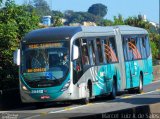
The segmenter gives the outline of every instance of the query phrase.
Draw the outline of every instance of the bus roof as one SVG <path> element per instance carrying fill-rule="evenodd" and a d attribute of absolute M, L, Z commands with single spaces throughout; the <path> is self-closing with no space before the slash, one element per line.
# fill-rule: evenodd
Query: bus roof
<path fill-rule="evenodd" d="M 47 39 L 47 41 L 60 40 L 64 40 L 73 37 L 76 33 L 80 32 L 85 33 L 97 33 L 97 37 L 98 35 L 98 33 L 105 33 L 112 32 L 112 34 L 114 33 L 114 29 L 119 27 L 121 34 L 130 34 L 134 33 L 139 34 L 147 34 L 148 32 L 144 29 L 136 27 L 129 26 L 125 25 L 120 25 L 122 26 L 109 26 L 105 27 L 99 26 L 82 26 L 72 27 L 70 26 L 56 27 L 43 28 L 43 29 L 34 30 L 29 33 L 24 37 L 23 41 L 30 43 L 39 42 L 46 42 Z"/>

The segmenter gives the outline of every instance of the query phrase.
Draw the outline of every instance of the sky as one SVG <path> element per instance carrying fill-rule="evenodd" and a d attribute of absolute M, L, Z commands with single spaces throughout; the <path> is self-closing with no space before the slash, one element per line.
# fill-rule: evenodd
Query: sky
<path fill-rule="evenodd" d="M 107 6 L 108 10 L 108 14 L 104 17 L 111 20 L 113 20 L 113 16 L 118 16 L 118 14 L 121 14 L 124 18 L 128 18 L 130 16 L 136 16 L 139 14 L 146 15 L 148 20 L 151 21 L 158 23 L 159 23 L 160 19 L 159 17 L 160 11 L 159 7 L 160 5 L 160 0 L 45 0 L 49 3 L 50 7 L 54 10 L 57 10 L 63 12 L 66 10 L 81 11 L 87 11 L 90 6 L 97 3 L 101 3 Z M 26 0 L 15 0 L 17 4 L 21 4 L 25 2 L 23 1 L 28 1 Z"/>

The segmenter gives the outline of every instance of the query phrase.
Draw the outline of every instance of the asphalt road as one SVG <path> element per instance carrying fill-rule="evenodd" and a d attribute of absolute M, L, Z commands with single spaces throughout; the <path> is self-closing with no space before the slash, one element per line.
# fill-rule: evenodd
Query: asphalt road
<path fill-rule="evenodd" d="M 125 93 L 118 96 L 117 97 L 116 99 L 112 100 L 107 99 L 107 97 L 100 98 L 92 100 L 91 103 L 90 103 L 86 105 L 82 105 L 75 103 L 70 104 L 72 103 L 61 104 L 63 103 L 55 104 L 51 103 L 46 105 L 44 108 L 38 109 L 34 106 L 25 107 L 17 109 L 6 111 L 0 111 L 1 114 L 0 117 L 4 118 L 8 116 L 9 117 L 17 119 L 53 119 L 60 118 L 75 117 L 79 116 L 95 114 L 102 113 L 110 112 L 118 110 L 126 109 L 127 108 L 131 108 L 135 107 L 149 104 L 160 103 L 160 81 L 156 81 L 158 82 L 153 82 L 153 83 L 149 85 L 144 87 L 144 92 L 140 94 L 128 94 L 126 91 Z M 160 110 L 157 110 L 157 113 L 160 113 Z"/>

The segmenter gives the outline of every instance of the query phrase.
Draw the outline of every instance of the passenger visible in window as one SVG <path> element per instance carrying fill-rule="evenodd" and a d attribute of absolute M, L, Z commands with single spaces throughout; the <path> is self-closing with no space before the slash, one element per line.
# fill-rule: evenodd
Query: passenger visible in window
<path fill-rule="evenodd" d="M 62 61 L 63 65 L 67 65 L 68 67 L 69 63 L 69 62 L 67 54 L 64 54 L 63 59 L 63 63 Z"/>
<path fill-rule="evenodd" d="M 99 62 L 102 63 L 103 63 L 103 61 L 102 52 L 100 39 L 97 39 L 96 43 L 97 45 L 98 54 L 99 58 Z"/>
<path fill-rule="evenodd" d="M 86 46 L 83 46 L 82 51 L 82 63 L 85 65 L 89 65 L 89 60 L 87 48 Z"/>

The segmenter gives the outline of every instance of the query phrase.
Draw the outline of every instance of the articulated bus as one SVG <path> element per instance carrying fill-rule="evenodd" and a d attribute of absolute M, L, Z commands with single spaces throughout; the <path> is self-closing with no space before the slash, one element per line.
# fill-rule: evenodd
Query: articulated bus
<path fill-rule="evenodd" d="M 68 26 L 64 27 L 46 28 L 32 31 L 23 38 L 21 42 L 20 49 L 14 52 L 14 61 L 19 67 L 19 75 L 21 100 L 25 103 L 36 102 L 65 101 L 80 100 L 84 103 L 88 103 L 89 99 L 93 98 L 97 96 L 106 95 L 115 98 L 117 93 L 121 91 L 134 89 L 135 91 L 140 93 L 142 90 L 144 85 L 150 84 L 153 78 L 152 59 L 151 50 L 149 41 L 148 32 L 144 29 L 135 27 L 125 26 L 112 26 L 108 27 L 94 26 L 84 27 L 86 26 L 70 27 Z"/>

